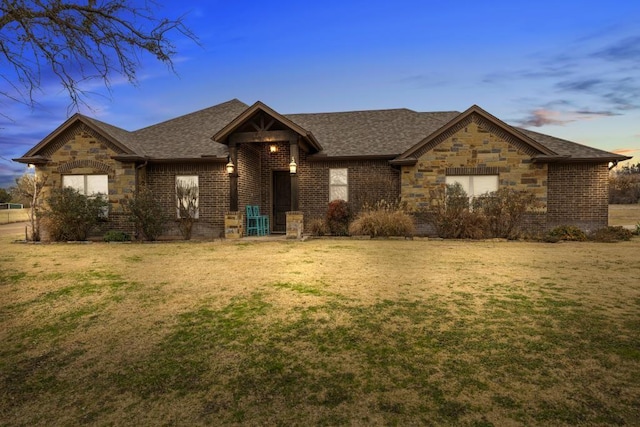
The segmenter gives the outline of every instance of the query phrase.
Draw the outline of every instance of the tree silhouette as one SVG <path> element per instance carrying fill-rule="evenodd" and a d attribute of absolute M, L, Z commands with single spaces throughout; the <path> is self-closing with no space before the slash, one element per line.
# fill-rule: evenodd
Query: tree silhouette
<path fill-rule="evenodd" d="M 36 94 L 51 77 L 57 80 L 68 94 L 71 101 L 70 108 L 78 108 L 79 104 L 86 104 L 89 84 L 98 81 L 110 90 L 112 78 L 119 76 L 126 78 L 128 82 L 136 84 L 141 55 L 148 53 L 167 65 L 173 71 L 173 57 L 176 53 L 175 47 L 168 36 L 176 32 L 196 42 L 196 36 L 183 24 L 183 17 L 171 19 L 156 16 L 157 3 L 150 0 L 0 0 L 0 98 L 23 103 L 32 107 L 36 104 Z"/>

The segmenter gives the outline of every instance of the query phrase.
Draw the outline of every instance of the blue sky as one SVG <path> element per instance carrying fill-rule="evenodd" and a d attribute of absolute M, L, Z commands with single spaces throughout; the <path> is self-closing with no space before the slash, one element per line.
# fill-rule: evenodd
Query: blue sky
<path fill-rule="evenodd" d="M 634 157 L 633 163 L 640 161 L 640 2 L 636 0 L 606 1 L 458 1 L 454 2 L 414 1 L 245 1 L 174 2 L 159 0 L 160 14 L 172 17 L 186 15 L 186 23 L 199 38 L 200 46 L 175 34 L 177 76 L 151 58 L 143 57 L 137 87 L 114 76 L 110 93 L 99 85 L 92 87 L 91 108 L 81 112 L 130 131 L 235 98 L 251 104 L 259 99 L 281 113 L 340 111 L 369 109 L 408 108 L 420 111 L 464 110 L 475 103 L 506 122 L 573 141 Z M 44 79 L 35 110 L 0 99 L 0 111 L 11 120 L 0 116 L 0 187 L 7 187 L 26 167 L 8 159 L 19 157 L 74 113 L 67 109 L 69 102 L 58 83 Z"/>

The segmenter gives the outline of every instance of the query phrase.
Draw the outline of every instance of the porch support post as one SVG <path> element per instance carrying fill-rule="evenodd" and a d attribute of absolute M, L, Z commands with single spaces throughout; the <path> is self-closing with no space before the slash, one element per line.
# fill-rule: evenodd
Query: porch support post
<path fill-rule="evenodd" d="M 238 212 L 238 176 L 237 147 L 235 143 L 230 143 L 229 148 L 229 156 L 231 161 L 235 167 L 233 173 L 230 174 L 230 212 Z"/>
<path fill-rule="evenodd" d="M 299 207 L 299 198 L 298 175 L 299 172 L 291 175 L 291 211 L 298 211 Z M 292 157 L 298 165 L 298 172 L 300 169 L 300 162 L 299 153 L 298 138 L 294 139 L 290 139 L 290 153 Z"/>

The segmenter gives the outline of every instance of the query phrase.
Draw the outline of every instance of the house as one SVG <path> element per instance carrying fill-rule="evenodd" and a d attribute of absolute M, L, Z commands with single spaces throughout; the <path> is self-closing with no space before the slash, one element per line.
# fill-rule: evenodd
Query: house
<path fill-rule="evenodd" d="M 543 230 L 567 223 L 586 229 L 596 229 L 608 224 L 608 165 L 629 158 L 554 137 L 511 126 L 475 105 L 463 112 L 419 112 L 403 109 L 303 114 L 281 114 L 260 101 L 249 106 L 236 99 L 224 103 L 132 132 L 79 114 L 73 116 L 16 161 L 36 165 L 37 174 L 47 174 L 49 187 L 72 186 L 88 194 L 98 192 L 107 193 L 110 205 L 108 219 L 110 228 L 132 231 L 123 202 L 133 196 L 141 185 L 147 185 L 170 214 L 176 216 L 176 183 L 189 182 L 199 187 L 198 218 L 193 234 L 212 237 L 242 235 L 242 215 L 246 205 L 256 205 L 270 217 L 270 230 L 276 233 L 299 228 L 304 220 L 324 217 L 329 201 L 338 198 L 346 200 L 355 207 L 382 199 L 400 198 L 414 209 L 429 206 L 431 189 L 440 184 L 458 182 L 473 196 L 505 186 L 534 193 L 543 206 L 528 226 Z M 419 224 L 419 230 L 429 233 L 427 224 Z"/>

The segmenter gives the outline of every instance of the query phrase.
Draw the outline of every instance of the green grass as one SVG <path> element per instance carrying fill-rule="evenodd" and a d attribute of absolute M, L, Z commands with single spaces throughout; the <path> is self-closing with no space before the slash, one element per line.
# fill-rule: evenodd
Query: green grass
<path fill-rule="evenodd" d="M 638 239 L 618 246 L 583 243 L 552 245 L 501 242 L 470 247 L 463 242 L 379 241 L 328 241 L 295 244 L 259 243 L 237 245 L 220 243 L 214 251 L 204 244 L 179 246 L 119 245 L 9 247 L 17 256 L 0 259 L 3 282 L 0 299 L 0 425 L 238 425 L 494 425 L 634 425 L 640 417 L 640 268 L 629 263 L 640 246 Z M 618 261 L 627 268 L 619 274 L 613 269 L 604 274 L 587 262 L 596 253 L 599 265 Z M 88 258 L 60 270 L 55 260 L 74 255 L 83 252 Z M 556 259 L 582 263 L 580 268 L 552 268 Z M 37 267 L 19 261 L 35 252 L 40 257 Z M 237 256 L 238 251 L 256 267 L 249 271 Z M 446 268 L 450 264 L 461 270 L 457 274 Z M 424 263 L 425 253 L 438 253 Z"/>

